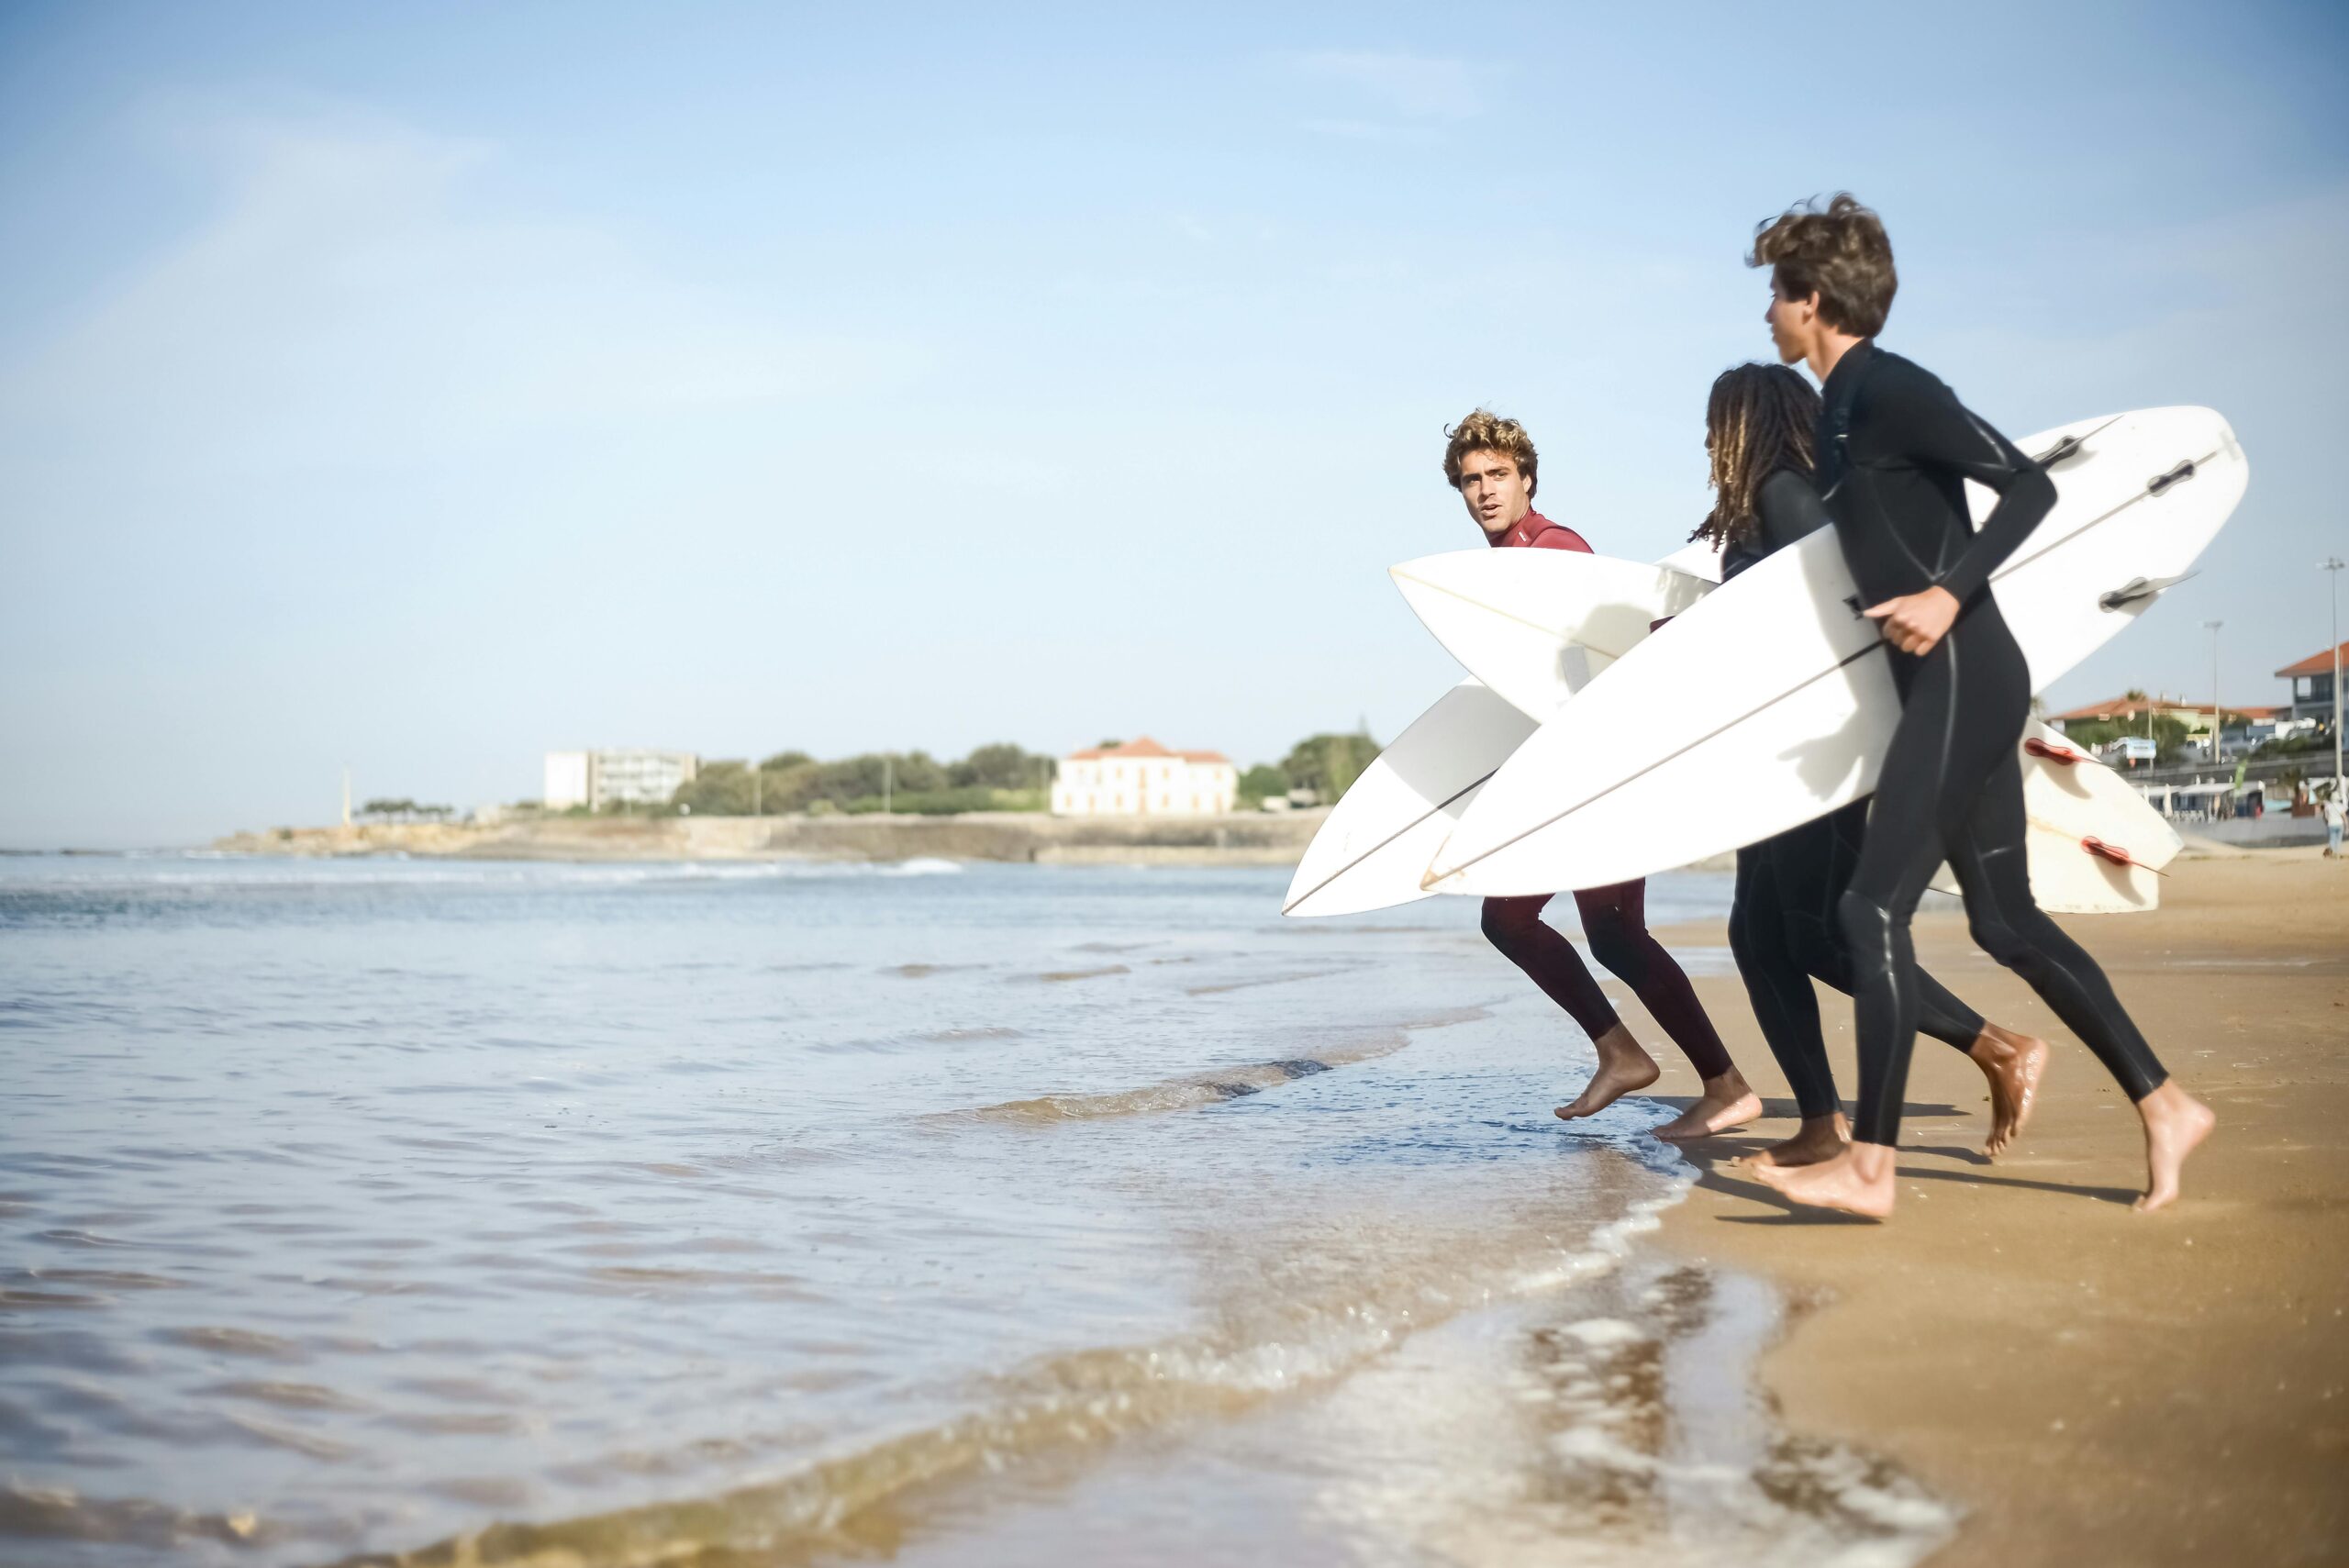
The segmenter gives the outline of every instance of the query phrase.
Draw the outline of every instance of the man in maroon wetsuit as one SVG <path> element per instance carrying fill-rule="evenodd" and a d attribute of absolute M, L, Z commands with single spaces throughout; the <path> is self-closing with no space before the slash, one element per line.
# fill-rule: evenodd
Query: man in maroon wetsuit
<path fill-rule="evenodd" d="M 1626 983 L 1689 1060 L 1702 1080 L 1702 1095 L 1682 1115 L 1653 1129 L 1660 1139 L 1687 1140 L 1719 1132 L 1757 1118 L 1762 1105 L 1739 1073 L 1679 965 L 1645 928 L 1643 880 L 1577 892 L 1574 895 L 1590 949 L 1607 969 Z M 1657 1063 L 1630 1033 L 1570 942 L 1540 917 L 1552 895 L 1486 898 L 1481 926 L 1488 940 L 1575 1019 L 1595 1044 L 1598 1067 L 1581 1095 L 1554 1113 L 1565 1120 L 1588 1116 L 1659 1078 Z M 1531 509 L 1539 459 L 1522 426 L 1479 408 L 1450 431 L 1443 470 L 1492 547 L 1591 550 L 1576 533 Z"/>

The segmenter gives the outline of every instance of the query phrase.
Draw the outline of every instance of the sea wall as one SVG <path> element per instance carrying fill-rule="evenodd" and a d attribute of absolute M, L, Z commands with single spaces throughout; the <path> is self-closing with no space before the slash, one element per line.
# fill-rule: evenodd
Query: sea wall
<path fill-rule="evenodd" d="M 1032 813 L 974 813 L 957 816 L 881 815 L 756 817 L 557 817 L 473 827 L 440 824 L 369 824 L 348 828 L 269 829 L 231 835 L 213 846 L 228 852 L 321 856 L 402 853 L 416 857 L 581 861 L 792 859 L 890 862 L 923 857 L 1021 862 L 1245 864 L 1294 865 L 1326 814 L 1319 811 L 1193 817 L 1108 818 L 1056 817 Z"/>

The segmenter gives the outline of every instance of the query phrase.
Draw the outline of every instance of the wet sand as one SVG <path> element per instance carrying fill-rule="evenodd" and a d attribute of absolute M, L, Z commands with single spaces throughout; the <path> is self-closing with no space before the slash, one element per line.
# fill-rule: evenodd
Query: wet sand
<path fill-rule="evenodd" d="M 1993 1166 L 1978 1151 L 1987 1110 L 1979 1073 L 1943 1046 L 1920 1039 L 1909 1086 L 1898 1214 L 1887 1226 L 1794 1209 L 1730 1165 L 1736 1155 L 1792 1130 L 1792 1107 L 1734 976 L 1695 982 L 1771 1116 L 1691 1151 L 1708 1172 L 1688 1203 L 1668 1216 L 1660 1241 L 1685 1255 L 1775 1277 L 1798 1301 L 1798 1324 L 1762 1365 L 1791 1429 L 1850 1440 L 1893 1459 L 1968 1516 L 1935 1564 L 2343 1562 L 2349 1553 L 2349 866 L 2289 850 L 2176 862 L 2158 913 L 2065 921 L 2106 968 L 2175 1076 L 2218 1112 L 2218 1132 L 2188 1167 L 2185 1199 L 2168 1213 L 2142 1217 L 2127 1207 L 2143 1179 L 2138 1127 L 2123 1095 L 2021 983 L 1982 958 L 1954 913 L 1920 918 L 1920 958 L 1990 1018 L 2056 1042 L 2040 1109 L 2021 1146 Z M 1822 996 L 1838 1084 L 1854 1092 L 1848 1003 Z M 1720 928 L 1694 925 L 1664 934 L 1676 947 L 1719 945 Z M 1669 1101 L 1694 1088 L 1683 1063 L 1657 1085 Z"/>

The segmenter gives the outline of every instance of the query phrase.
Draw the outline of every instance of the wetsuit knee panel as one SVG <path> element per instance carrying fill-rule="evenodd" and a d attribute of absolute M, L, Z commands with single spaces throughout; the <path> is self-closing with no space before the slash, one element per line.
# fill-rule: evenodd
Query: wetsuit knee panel
<path fill-rule="evenodd" d="M 1847 891 L 1838 902 L 1838 913 L 1856 981 L 1863 987 L 1880 978 L 1893 966 L 1895 939 L 1905 923 L 1878 903 L 1856 891 Z"/>
<path fill-rule="evenodd" d="M 1494 945 L 1506 951 L 1521 942 L 1540 922 L 1540 913 L 1536 911 L 1531 913 L 1513 902 L 1497 899 L 1486 899 L 1481 910 L 1480 925 L 1483 934 Z"/>
<path fill-rule="evenodd" d="M 1979 913 L 1968 908 L 1969 933 L 1977 946 L 1997 962 L 2010 969 L 2020 968 L 2032 956 L 2033 947 L 2001 916 L 1995 913 Z"/>
<path fill-rule="evenodd" d="M 1606 969 L 1628 982 L 1636 984 L 1646 965 L 1642 933 L 1635 935 L 1620 917 L 1611 912 L 1602 915 L 1586 911 L 1584 917 L 1585 934 L 1592 953 Z"/>

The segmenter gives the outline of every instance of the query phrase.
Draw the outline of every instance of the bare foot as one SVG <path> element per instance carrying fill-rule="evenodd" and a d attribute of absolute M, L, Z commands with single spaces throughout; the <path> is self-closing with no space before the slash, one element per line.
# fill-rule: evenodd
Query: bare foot
<path fill-rule="evenodd" d="M 1994 1158 L 2012 1145 L 2025 1129 L 2035 1106 L 2036 1093 L 2051 1051 L 2045 1040 L 1987 1023 L 1968 1053 L 1984 1073 L 1989 1087 L 1992 1109 L 1990 1130 L 1985 1143 L 1985 1152 Z"/>
<path fill-rule="evenodd" d="M 2180 1171 L 2187 1157 L 2205 1140 L 2215 1126 L 2215 1115 L 2207 1106 L 2187 1095 L 2173 1080 L 2165 1083 L 2138 1104 L 2145 1132 L 2149 1186 L 2133 1206 L 2141 1213 L 2163 1208 L 2178 1197 Z"/>
<path fill-rule="evenodd" d="M 1830 1208 L 1879 1219 L 1891 1216 L 1895 1198 L 1895 1151 L 1889 1146 L 1855 1142 L 1827 1160 L 1798 1167 L 1774 1165 L 1753 1167 L 1753 1177 L 1796 1203 Z"/>
<path fill-rule="evenodd" d="M 1556 1107 L 1554 1114 L 1562 1119 L 1572 1120 L 1594 1115 L 1623 1095 L 1655 1083 L 1661 1073 L 1652 1057 L 1633 1040 L 1626 1028 L 1620 1024 L 1594 1041 L 1599 1058 L 1597 1070 L 1579 1095 L 1568 1105 Z"/>
<path fill-rule="evenodd" d="M 1737 1162 L 1742 1165 L 1794 1168 L 1819 1163 L 1842 1152 L 1848 1141 L 1848 1123 L 1841 1112 L 1803 1120 L 1799 1130 L 1794 1137 L 1764 1149 Z"/>
<path fill-rule="evenodd" d="M 1755 1119 L 1762 1113 L 1762 1103 L 1733 1066 L 1722 1073 L 1702 1082 L 1703 1092 L 1698 1100 L 1677 1117 L 1652 1129 L 1653 1135 L 1663 1140 L 1680 1141 L 1704 1138 Z"/>

